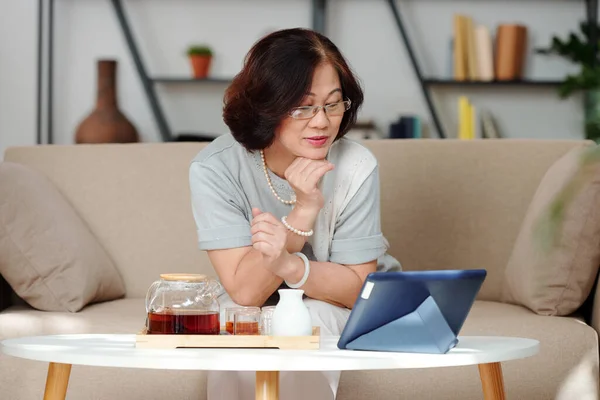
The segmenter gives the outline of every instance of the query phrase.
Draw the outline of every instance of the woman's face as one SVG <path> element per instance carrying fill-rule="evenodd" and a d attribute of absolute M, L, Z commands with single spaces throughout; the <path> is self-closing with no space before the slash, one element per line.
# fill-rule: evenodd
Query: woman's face
<path fill-rule="evenodd" d="M 297 119 L 287 116 L 280 125 L 276 134 L 276 142 L 294 157 L 303 157 L 317 160 L 324 159 L 327 155 L 329 148 L 338 134 L 343 115 L 335 116 L 326 115 L 324 109 L 319 109 L 318 113 L 309 119 Z M 343 100 L 339 76 L 331 64 L 323 63 L 316 68 L 314 73 L 310 91 L 298 106 L 321 106 L 339 102 Z"/>

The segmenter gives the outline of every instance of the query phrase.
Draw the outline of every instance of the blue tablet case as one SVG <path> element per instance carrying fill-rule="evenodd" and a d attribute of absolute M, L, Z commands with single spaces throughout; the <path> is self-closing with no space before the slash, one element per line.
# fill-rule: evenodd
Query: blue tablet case
<path fill-rule="evenodd" d="M 400 272 L 378 272 L 370 274 L 365 281 L 361 293 L 354 306 L 338 343 L 339 349 L 404 352 L 435 353 L 446 353 L 458 343 L 458 334 L 486 277 L 486 270 L 469 270 L 420 271 Z"/>

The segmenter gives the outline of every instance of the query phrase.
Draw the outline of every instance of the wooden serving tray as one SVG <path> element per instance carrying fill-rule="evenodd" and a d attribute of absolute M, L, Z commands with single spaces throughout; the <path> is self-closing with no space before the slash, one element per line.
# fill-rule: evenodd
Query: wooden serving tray
<path fill-rule="evenodd" d="M 174 334 L 147 334 L 147 330 L 144 329 L 136 335 L 135 347 L 140 348 L 163 349 L 188 348 L 267 348 L 290 349 L 319 349 L 320 343 L 320 327 L 313 327 L 313 331 L 311 336 L 278 336 L 256 335 L 231 335 L 227 333 L 218 335 L 196 335 Z"/>

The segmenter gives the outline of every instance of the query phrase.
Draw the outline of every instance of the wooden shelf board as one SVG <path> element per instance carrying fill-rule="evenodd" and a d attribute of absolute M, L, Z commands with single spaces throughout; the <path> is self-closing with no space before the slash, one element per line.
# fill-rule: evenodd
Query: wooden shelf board
<path fill-rule="evenodd" d="M 199 79 L 191 77 L 174 77 L 160 76 L 158 77 L 151 78 L 152 81 L 160 83 L 229 83 L 233 80 L 230 78 L 225 78 L 213 77 L 203 78 Z"/>
<path fill-rule="evenodd" d="M 425 78 L 424 82 L 429 85 L 446 86 L 557 86 L 563 82 L 559 80 L 528 80 L 530 79 L 511 81 L 461 81 L 450 79 Z"/>

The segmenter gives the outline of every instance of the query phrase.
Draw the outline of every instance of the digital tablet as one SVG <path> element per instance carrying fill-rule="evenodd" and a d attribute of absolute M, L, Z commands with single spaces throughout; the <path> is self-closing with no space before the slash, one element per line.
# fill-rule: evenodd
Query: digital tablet
<path fill-rule="evenodd" d="M 485 269 L 467 270 L 404 271 L 398 272 L 376 272 L 368 275 L 338 342 L 338 348 L 357 350 L 444 353 L 456 345 L 458 335 L 487 274 Z"/>

